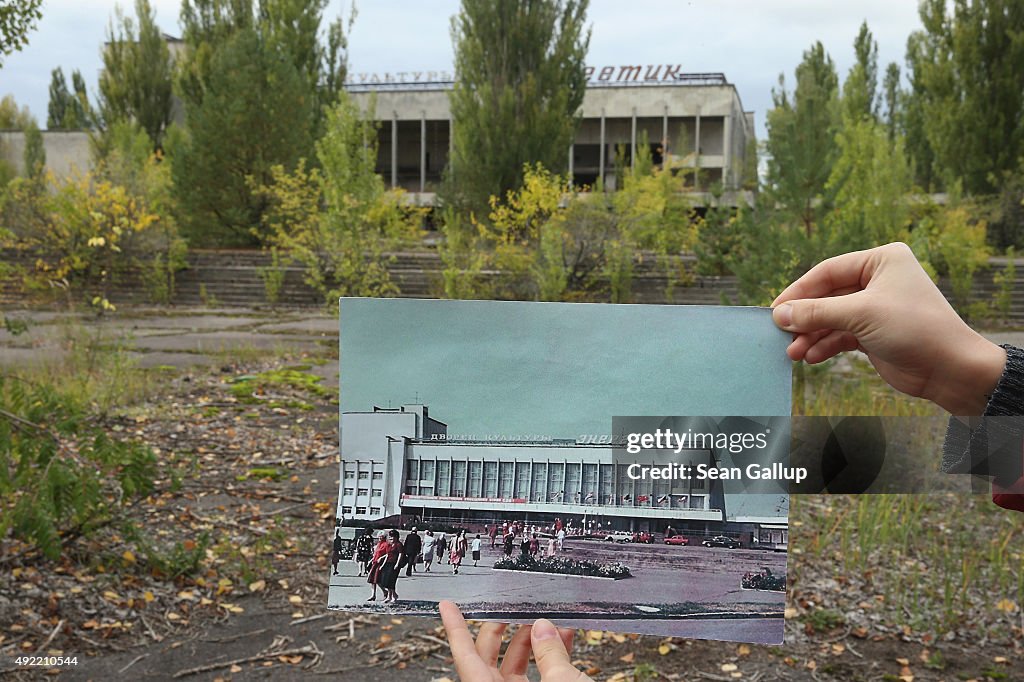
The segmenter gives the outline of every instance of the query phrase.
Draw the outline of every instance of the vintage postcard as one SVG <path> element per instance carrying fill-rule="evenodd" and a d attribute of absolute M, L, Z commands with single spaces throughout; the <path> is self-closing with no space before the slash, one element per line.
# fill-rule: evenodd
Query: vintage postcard
<path fill-rule="evenodd" d="M 435 616 L 439 599 L 455 600 L 469 618 L 525 622 L 544 615 L 567 627 L 764 643 L 782 643 L 788 536 L 788 484 L 797 474 L 788 466 L 791 365 L 784 352 L 789 340 L 763 308 L 344 298 L 340 304 L 340 480 L 336 525 L 331 538 L 329 609 Z"/>

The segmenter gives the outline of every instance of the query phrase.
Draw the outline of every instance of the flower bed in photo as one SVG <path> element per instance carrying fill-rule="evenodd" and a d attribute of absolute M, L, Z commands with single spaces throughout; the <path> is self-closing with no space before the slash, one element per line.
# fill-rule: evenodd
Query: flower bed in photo
<path fill-rule="evenodd" d="M 786 592 L 786 575 L 774 575 L 769 571 L 765 571 L 760 573 L 754 574 L 747 573 L 741 579 L 741 587 L 745 589 L 771 591 Z"/>
<path fill-rule="evenodd" d="M 520 554 L 513 557 L 505 557 L 500 559 L 494 564 L 494 568 L 500 570 L 510 570 L 567 575 L 571 575 L 618 579 L 631 577 L 630 568 L 620 563 L 599 563 L 595 561 L 586 559 L 574 559 L 558 557 L 533 557 Z"/>

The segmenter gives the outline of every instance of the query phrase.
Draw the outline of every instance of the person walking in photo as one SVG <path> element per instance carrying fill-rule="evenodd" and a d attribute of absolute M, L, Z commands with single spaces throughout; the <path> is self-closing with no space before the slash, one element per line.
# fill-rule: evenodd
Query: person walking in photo
<path fill-rule="evenodd" d="M 441 531 L 438 536 L 436 542 L 436 553 L 438 565 L 441 565 L 446 554 L 448 542 L 444 531 Z"/>
<path fill-rule="evenodd" d="M 510 531 L 505 534 L 503 541 L 504 555 L 507 557 L 511 557 L 513 549 L 514 543 L 514 534 Z"/>
<path fill-rule="evenodd" d="M 535 558 L 539 555 L 540 549 L 540 545 L 538 537 L 536 532 L 534 532 L 531 538 L 529 548 L 530 555 Z"/>
<path fill-rule="evenodd" d="M 472 556 L 474 563 L 474 567 L 477 566 L 480 559 L 481 553 L 481 536 L 477 534 L 471 545 Z"/>
<path fill-rule="evenodd" d="M 355 559 L 358 564 L 359 570 L 359 577 L 366 575 L 369 569 L 369 566 L 374 554 L 374 546 L 372 532 L 367 530 L 356 540 Z"/>
<path fill-rule="evenodd" d="M 550 536 L 548 540 L 547 547 L 547 556 L 551 557 L 555 556 L 556 552 L 556 540 L 554 536 Z"/>
<path fill-rule="evenodd" d="M 453 568 L 453 574 L 458 574 L 463 559 L 467 552 L 467 540 L 465 530 L 461 530 L 453 541 L 449 561 Z"/>
<path fill-rule="evenodd" d="M 524 533 L 520 542 L 520 549 L 521 555 L 524 559 L 529 557 L 530 553 L 530 540 L 528 536 Z"/>
<path fill-rule="evenodd" d="M 489 530 L 490 541 L 490 545 L 492 549 L 495 547 L 497 534 L 497 523 L 492 523 Z"/>
<path fill-rule="evenodd" d="M 557 548 L 560 553 L 564 550 L 564 542 L 566 535 L 565 528 L 560 528 L 557 532 L 556 536 L 557 540 Z"/>
<path fill-rule="evenodd" d="M 365 601 L 376 601 L 377 589 L 380 584 L 381 572 L 388 550 L 388 544 L 385 533 L 379 536 L 379 541 L 374 550 L 373 556 L 371 558 L 367 575 L 367 582 L 373 586 L 373 594 Z"/>
<path fill-rule="evenodd" d="M 398 599 L 396 586 L 400 571 L 401 564 L 404 558 L 404 548 L 397 530 L 393 529 L 388 531 L 386 544 L 383 555 L 379 578 L 379 584 L 384 593 L 384 603 L 395 603 Z"/>
<path fill-rule="evenodd" d="M 434 558 L 435 544 L 435 538 L 431 530 L 426 530 L 422 542 L 422 546 L 421 551 L 424 563 L 424 571 L 429 572 Z"/>
<path fill-rule="evenodd" d="M 339 575 L 338 570 L 338 565 L 341 559 L 343 548 L 343 541 L 340 535 L 340 528 L 336 529 L 336 534 L 333 540 L 332 556 L 333 574 L 335 576 Z"/>
<path fill-rule="evenodd" d="M 405 559 L 405 576 L 410 577 L 415 570 L 416 564 L 419 558 L 422 546 L 422 540 L 417 531 L 417 527 L 413 526 L 408 536 L 406 537 L 403 550 Z"/>

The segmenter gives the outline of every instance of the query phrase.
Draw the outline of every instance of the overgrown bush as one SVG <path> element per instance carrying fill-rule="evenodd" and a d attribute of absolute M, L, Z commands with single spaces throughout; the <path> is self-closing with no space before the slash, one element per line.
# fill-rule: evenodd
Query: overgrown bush
<path fill-rule="evenodd" d="M 271 182 L 255 188 L 256 195 L 268 203 L 263 225 L 267 242 L 305 266 L 307 283 L 321 294 L 329 305 L 334 304 L 339 296 L 389 296 L 399 293 L 387 269 L 392 251 L 419 238 L 424 211 L 410 204 L 401 190 L 385 190 L 383 181 L 374 171 L 377 155 L 375 126 L 346 95 L 342 95 L 335 106 L 326 112 L 326 132 L 316 146 L 320 168 L 307 169 L 304 161 L 291 173 L 281 165 L 270 169 Z"/>
<path fill-rule="evenodd" d="M 116 519 L 122 507 L 135 498 L 149 493 L 156 473 L 155 457 L 149 448 L 136 442 L 114 440 L 90 419 L 84 405 L 50 385 L 30 383 L 20 379 L 0 375 L 0 536 L 10 534 L 52 560 L 60 556 L 64 542 L 70 538 L 86 535 Z"/>
<path fill-rule="evenodd" d="M 641 251 L 653 252 L 665 269 L 669 286 L 690 281 L 688 273 L 677 271 L 673 257 L 692 244 L 695 234 L 690 225 L 689 206 L 681 196 L 682 180 L 671 172 L 655 169 L 641 153 L 633 170 L 623 169 L 623 189 L 611 195 L 600 190 L 585 193 L 569 186 L 567 180 L 538 165 L 524 167 L 523 186 L 503 197 L 491 197 L 487 219 L 473 215 L 462 216 L 449 209 L 444 214 L 445 243 L 440 251 L 445 264 L 445 294 L 451 297 L 492 297 L 535 300 L 608 300 L 621 303 L 631 299 L 634 267 Z"/>
<path fill-rule="evenodd" d="M 184 265 L 185 243 L 178 237 L 170 200 L 170 175 L 159 155 L 149 155 L 145 134 L 128 128 L 110 141 L 111 149 L 91 173 L 75 173 L 62 180 L 48 172 L 13 180 L 8 187 L 6 200 L 0 208 L 0 218 L 10 231 L 6 244 L 29 253 L 35 260 L 22 276 L 28 290 L 65 292 L 72 302 L 85 298 L 101 309 L 110 309 L 109 295 L 112 282 L 130 270 L 138 270 L 154 301 L 165 302 L 174 294 L 174 273 Z"/>

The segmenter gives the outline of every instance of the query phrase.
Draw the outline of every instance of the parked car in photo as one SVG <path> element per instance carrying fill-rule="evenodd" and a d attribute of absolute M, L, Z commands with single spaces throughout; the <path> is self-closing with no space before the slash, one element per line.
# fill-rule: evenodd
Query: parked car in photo
<path fill-rule="evenodd" d="M 680 535 L 673 535 L 675 536 L 664 538 L 664 544 L 669 545 L 687 546 L 689 542 L 688 538 Z"/>
<path fill-rule="evenodd" d="M 730 549 L 738 548 L 741 546 L 739 542 L 731 538 L 724 536 L 717 536 L 704 540 L 701 544 L 706 547 L 722 547 Z"/>
<path fill-rule="evenodd" d="M 631 542 L 633 538 L 633 533 L 625 531 L 613 531 L 606 534 L 603 541 L 612 541 L 622 543 Z"/>
<path fill-rule="evenodd" d="M 654 538 L 650 533 L 646 532 L 638 532 L 633 534 L 632 542 L 636 543 L 651 544 L 654 542 Z"/>

